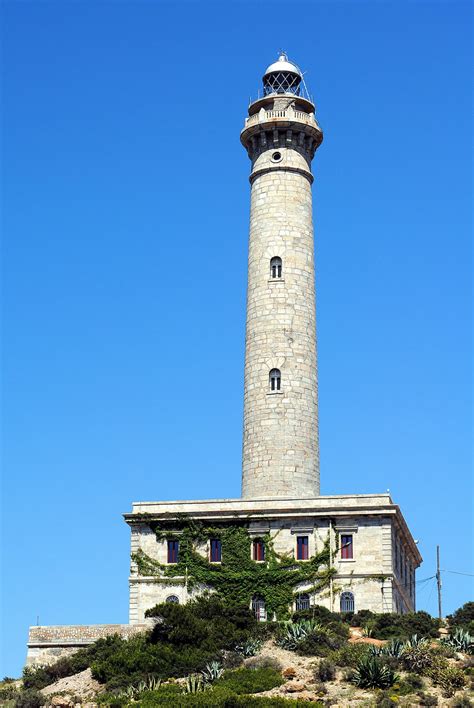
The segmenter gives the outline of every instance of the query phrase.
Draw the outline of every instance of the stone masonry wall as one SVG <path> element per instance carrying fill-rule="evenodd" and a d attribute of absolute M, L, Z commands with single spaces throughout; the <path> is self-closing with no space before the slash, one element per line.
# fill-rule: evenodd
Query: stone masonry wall
<path fill-rule="evenodd" d="M 27 660 L 26 664 L 30 666 L 50 664 L 65 656 L 67 656 L 100 639 L 117 634 L 126 639 L 150 628 L 149 624 L 145 623 L 130 625 L 124 624 L 89 625 L 32 626 L 29 629 Z"/>
<path fill-rule="evenodd" d="M 243 468 L 242 496 L 246 498 L 283 497 L 310 497 L 319 495 L 319 458 L 313 232 L 309 157 L 302 151 L 285 147 L 276 148 L 282 159 L 276 164 L 272 159 L 276 149 L 272 147 L 258 154 L 253 165 L 252 175 L 256 176 L 252 183 L 248 270 L 246 346 L 244 397 Z M 281 370 L 281 391 L 270 391 L 269 372 L 275 368 Z M 274 257 L 282 258 L 282 278 L 270 278 L 270 260 Z"/>
<path fill-rule="evenodd" d="M 334 566 L 337 572 L 333 582 L 333 592 L 329 588 L 316 597 L 314 601 L 336 611 L 340 611 L 340 592 L 349 591 L 354 594 L 355 610 L 368 609 L 376 612 L 408 611 L 414 608 L 414 597 L 406 593 L 402 603 L 397 599 L 400 595 L 392 561 L 392 540 L 394 524 L 394 517 L 382 515 L 365 516 L 354 514 L 334 521 L 330 517 L 280 518 L 249 520 L 249 534 L 255 537 L 268 533 L 272 534 L 275 551 L 280 554 L 296 554 L 297 535 L 307 535 L 310 557 L 321 551 L 331 531 L 333 550 L 340 544 L 340 534 L 349 534 L 353 535 L 353 559 L 342 559 L 340 549 L 334 558 Z M 130 578 L 130 622 L 143 622 L 146 610 L 174 595 L 183 603 L 195 596 L 199 591 L 188 592 L 184 578 L 166 578 L 165 582 L 157 582 L 157 578 L 139 576 L 136 564 L 132 563 L 132 574 Z M 134 550 L 140 548 L 149 556 L 163 564 L 167 563 L 167 544 L 165 539 L 158 540 L 147 524 L 143 523 L 133 528 Z M 197 551 L 208 557 L 209 547 L 204 543 Z M 298 590 L 303 593 L 307 588 L 303 585 Z"/>

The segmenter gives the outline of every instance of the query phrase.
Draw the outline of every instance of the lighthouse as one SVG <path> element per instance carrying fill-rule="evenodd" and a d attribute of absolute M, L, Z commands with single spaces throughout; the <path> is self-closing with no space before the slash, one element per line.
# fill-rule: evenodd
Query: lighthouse
<path fill-rule="evenodd" d="M 323 136 L 315 116 L 315 106 L 309 96 L 299 67 L 283 53 L 264 72 L 262 96 L 250 104 L 241 139 L 251 161 L 251 184 L 244 392 L 242 491 L 243 498 L 281 497 L 306 498 L 319 495 L 319 456 L 314 252 L 312 190 L 312 160 Z"/>

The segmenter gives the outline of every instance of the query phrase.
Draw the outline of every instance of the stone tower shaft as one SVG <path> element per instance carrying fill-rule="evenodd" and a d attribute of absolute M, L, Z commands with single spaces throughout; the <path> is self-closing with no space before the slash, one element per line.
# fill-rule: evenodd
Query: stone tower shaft
<path fill-rule="evenodd" d="M 312 216 L 311 161 L 322 139 L 322 133 L 315 119 L 313 103 L 298 93 L 297 67 L 281 58 L 267 70 L 264 79 L 264 98 L 251 103 L 241 139 L 252 161 L 246 333 L 242 494 L 244 498 L 282 497 L 307 498 L 319 495 L 319 456 L 313 226 Z M 271 68 L 283 65 L 290 68 L 283 81 Z"/>

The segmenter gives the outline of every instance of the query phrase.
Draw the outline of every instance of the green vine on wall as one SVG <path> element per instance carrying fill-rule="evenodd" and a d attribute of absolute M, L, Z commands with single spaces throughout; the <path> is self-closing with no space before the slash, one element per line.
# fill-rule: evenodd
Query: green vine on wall
<path fill-rule="evenodd" d="M 161 564 L 141 550 L 131 555 L 140 575 L 155 576 L 158 582 L 183 582 L 189 590 L 206 588 L 214 590 L 229 604 L 249 604 L 252 597 L 257 594 L 264 598 L 268 617 L 272 618 L 274 613 L 279 620 L 288 617 L 294 596 L 301 585 L 305 585 L 304 592 L 317 594 L 327 588 L 336 571 L 331 566 L 329 536 L 320 552 L 307 561 L 297 561 L 289 554 L 279 554 L 273 549 L 276 536 L 269 533 L 259 536 L 265 542 L 265 561 L 256 563 L 251 557 L 251 546 L 253 538 L 250 534 L 245 522 L 219 526 L 205 526 L 196 520 L 179 517 L 168 523 L 149 522 L 159 541 L 179 539 L 179 563 L 171 565 Z M 198 551 L 210 538 L 220 539 L 222 546 L 222 563 L 212 563 Z"/>

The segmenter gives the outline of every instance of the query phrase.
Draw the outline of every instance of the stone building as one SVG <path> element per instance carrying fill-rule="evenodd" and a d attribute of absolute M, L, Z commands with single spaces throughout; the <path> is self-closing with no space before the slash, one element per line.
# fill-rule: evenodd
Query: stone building
<path fill-rule="evenodd" d="M 124 516 L 131 529 L 130 624 L 119 631 L 125 635 L 144 627 L 146 610 L 161 602 L 185 602 L 205 589 L 214 590 L 213 583 L 193 576 L 193 566 L 186 559 L 198 558 L 205 578 L 228 570 L 232 563 L 223 540 L 226 530 L 237 528 L 245 531 L 243 548 L 246 567 L 264 567 L 271 557 L 294 582 L 287 604 L 276 612 L 263 589 L 244 597 L 261 621 L 282 613 L 321 604 L 335 611 L 407 612 L 415 609 L 415 571 L 421 562 L 421 556 L 399 508 L 387 494 L 320 496 L 314 253 L 312 206 L 312 161 L 324 138 L 300 69 L 283 54 L 264 73 L 262 94 L 250 105 L 240 139 L 251 161 L 251 189 L 244 394 L 242 498 L 197 501 L 137 502 Z M 28 661 L 34 663 L 43 662 L 117 630 L 118 625 L 94 627 L 35 627 L 30 630 Z M 186 528 L 198 525 L 201 531 L 190 549 Z M 321 557 L 321 569 L 313 564 Z"/>

